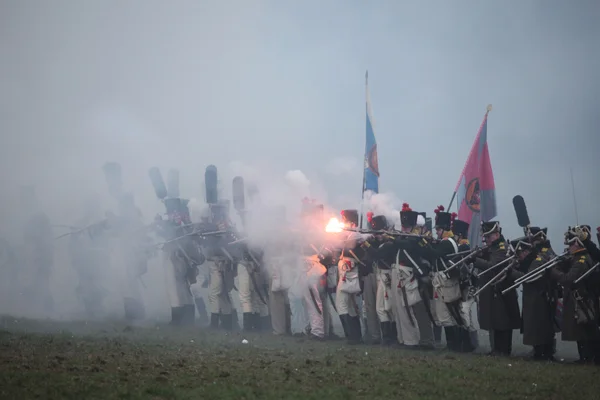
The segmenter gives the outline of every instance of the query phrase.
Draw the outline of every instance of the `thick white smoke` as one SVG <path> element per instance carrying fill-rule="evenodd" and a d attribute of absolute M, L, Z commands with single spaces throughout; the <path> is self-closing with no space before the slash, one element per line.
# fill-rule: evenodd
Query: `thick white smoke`
<path fill-rule="evenodd" d="M 370 211 L 377 215 L 384 215 L 387 219 L 389 224 L 399 226 L 400 222 L 400 211 L 402 202 L 392 193 L 374 193 L 370 191 L 365 192 L 364 207 L 365 213 Z"/>

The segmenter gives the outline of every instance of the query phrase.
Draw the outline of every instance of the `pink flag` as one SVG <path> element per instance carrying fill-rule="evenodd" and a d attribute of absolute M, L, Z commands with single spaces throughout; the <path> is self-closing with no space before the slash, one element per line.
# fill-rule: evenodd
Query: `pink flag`
<path fill-rule="evenodd" d="M 457 197 L 458 215 L 458 219 L 469 223 L 469 241 L 473 244 L 478 244 L 481 242 L 480 231 L 482 221 L 489 221 L 496 217 L 497 213 L 494 178 L 490 159 L 487 141 L 487 120 L 490 107 L 485 115 L 455 190 L 455 194 Z"/>

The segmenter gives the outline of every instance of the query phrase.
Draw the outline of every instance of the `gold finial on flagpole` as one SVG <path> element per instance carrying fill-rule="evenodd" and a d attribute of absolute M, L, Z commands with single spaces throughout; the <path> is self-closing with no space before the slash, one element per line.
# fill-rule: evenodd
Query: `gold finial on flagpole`
<path fill-rule="evenodd" d="M 490 104 L 488 104 L 486 108 L 487 112 L 493 111 L 492 110 L 492 105 Z"/>

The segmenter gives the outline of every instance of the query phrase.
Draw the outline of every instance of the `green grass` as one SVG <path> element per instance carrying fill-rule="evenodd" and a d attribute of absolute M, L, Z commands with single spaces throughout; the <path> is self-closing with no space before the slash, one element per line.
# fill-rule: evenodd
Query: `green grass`
<path fill-rule="evenodd" d="M 176 330 L 166 326 L 146 327 L 131 327 L 117 323 L 59 322 L 20 320 L 4 316 L 0 323 L 0 399 L 268 399 L 460 399 L 536 399 L 595 398 L 600 391 L 599 368 L 532 362 L 516 358 L 494 358 L 478 355 L 460 355 L 444 352 L 423 353 L 370 346 L 347 347 L 341 342 L 316 343 L 294 338 L 279 338 L 235 333 L 225 336 L 197 329 Z M 249 340 L 250 344 L 241 344 L 243 337 Z"/>

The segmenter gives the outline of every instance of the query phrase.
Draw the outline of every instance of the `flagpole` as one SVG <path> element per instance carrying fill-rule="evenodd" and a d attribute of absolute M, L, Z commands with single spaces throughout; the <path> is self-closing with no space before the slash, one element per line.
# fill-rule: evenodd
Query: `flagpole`
<path fill-rule="evenodd" d="M 361 202 L 360 217 L 359 228 L 362 229 L 363 227 L 363 212 L 364 198 L 366 178 L 366 169 L 364 166 L 364 159 L 363 161 L 363 176 L 362 183 Z M 366 70 L 365 77 L 365 104 L 366 110 L 365 117 L 368 118 L 368 70 Z"/>
<path fill-rule="evenodd" d="M 490 104 L 488 104 L 486 108 L 486 112 L 484 116 L 484 121 L 486 121 L 489 113 L 492 109 L 492 105 Z M 456 191 L 455 191 L 452 196 L 450 203 L 447 209 L 448 211 L 449 213 L 456 196 Z M 457 204 L 457 212 L 459 208 L 461 206 Z M 461 173 L 461 178 L 464 172 L 464 170 L 463 168 L 463 173 Z M 480 129 L 481 131 L 481 126 Z"/>
<path fill-rule="evenodd" d="M 573 171 L 571 166 L 570 168 L 570 174 L 572 186 L 572 192 L 574 204 L 574 208 L 576 220 L 576 224 L 579 225 L 578 218 L 578 212 L 577 205 L 575 187 L 574 182 Z"/>

